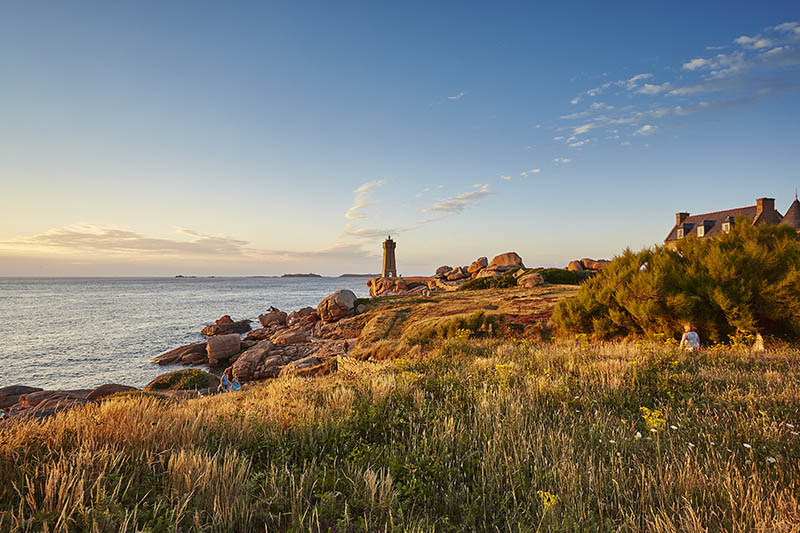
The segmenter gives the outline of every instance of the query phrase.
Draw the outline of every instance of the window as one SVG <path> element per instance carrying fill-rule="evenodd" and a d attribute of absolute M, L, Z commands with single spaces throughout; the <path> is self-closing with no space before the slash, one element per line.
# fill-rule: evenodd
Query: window
<path fill-rule="evenodd" d="M 677 231 L 677 238 L 680 239 L 684 237 L 684 230 L 683 228 L 679 228 Z"/>
<path fill-rule="evenodd" d="M 723 232 L 728 233 L 730 232 L 730 222 L 725 222 L 722 224 L 722 228 Z"/>
<path fill-rule="evenodd" d="M 698 237 L 704 237 L 705 229 L 706 228 L 702 225 L 697 227 L 697 233 Z"/>

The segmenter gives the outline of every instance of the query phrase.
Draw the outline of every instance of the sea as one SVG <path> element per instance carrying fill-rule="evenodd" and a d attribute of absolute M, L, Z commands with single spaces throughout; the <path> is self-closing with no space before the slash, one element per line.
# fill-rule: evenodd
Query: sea
<path fill-rule="evenodd" d="M 273 306 L 287 313 L 308 306 L 314 307 L 328 295 L 339 289 L 350 289 L 359 297 L 368 297 L 367 277 L 250 277 L 244 278 L 213 277 L 199 278 L 0 278 L 0 387 L 19 384 L 50 389 L 89 389 L 109 382 L 142 387 L 160 374 L 183 367 L 161 366 L 148 362 L 156 355 L 179 346 L 204 340 L 199 330 L 227 313 L 235 320 L 250 319 L 254 328 L 260 327 L 256 318 Z"/>

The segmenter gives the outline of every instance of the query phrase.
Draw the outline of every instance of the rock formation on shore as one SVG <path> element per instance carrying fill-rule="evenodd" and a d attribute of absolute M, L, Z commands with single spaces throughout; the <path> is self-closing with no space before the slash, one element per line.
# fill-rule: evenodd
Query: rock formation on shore
<path fill-rule="evenodd" d="M 469 265 L 453 267 L 444 265 L 437 268 L 433 276 L 427 277 L 391 278 L 376 277 L 367 281 L 371 296 L 424 295 L 439 291 L 455 291 L 472 279 L 501 276 L 505 273 L 514 270 L 526 270 L 521 258 L 516 252 L 507 252 L 494 257 L 490 263 L 486 257 L 480 257 Z M 534 278 L 527 278 L 524 286 L 530 286 Z"/>
<path fill-rule="evenodd" d="M 602 259 L 600 260 L 596 260 L 588 258 L 581 258 L 583 259 L 570 261 L 566 269 L 570 271 L 600 271 L 611 261 Z"/>

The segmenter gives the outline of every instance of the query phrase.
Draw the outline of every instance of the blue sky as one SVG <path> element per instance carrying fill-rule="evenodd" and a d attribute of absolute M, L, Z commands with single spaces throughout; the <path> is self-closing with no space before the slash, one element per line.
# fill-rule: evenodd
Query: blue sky
<path fill-rule="evenodd" d="M 123 6 L 107 3 L 7 2 L 0 5 L 0 238 L 0 275 L 69 275 L 274 274 L 288 271 L 375 272 L 379 267 L 380 240 L 391 231 L 398 243 L 398 268 L 403 275 L 424 274 L 441 264 L 467 264 L 479 256 L 515 250 L 531 265 L 562 265 L 577 257 L 610 257 L 627 247 L 640 248 L 662 242 L 679 210 L 696 213 L 754 204 L 757 196 L 772 196 L 783 213 L 800 183 L 798 147 L 800 119 L 800 4 L 794 2 L 553 3 L 549 5 L 469 3 L 288 3 L 138 2 Z"/>

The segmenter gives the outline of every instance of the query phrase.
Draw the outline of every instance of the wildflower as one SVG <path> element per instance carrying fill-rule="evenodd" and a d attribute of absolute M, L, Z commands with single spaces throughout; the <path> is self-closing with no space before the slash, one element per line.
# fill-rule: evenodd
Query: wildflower
<path fill-rule="evenodd" d="M 766 461 L 771 464 L 775 464 L 777 461 L 775 457 L 770 456 L 766 458 Z"/>
<path fill-rule="evenodd" d="M 544 507 L 545 513 L 547 511 L 558 503 L 558 498 L 556 495 L 546 491 L 539 490 L 537 493 L 541 500 Z"/>
<path fill-rule="evenodd" d="M 671 425 L 670 428 L 672 430 L 678 430 L 678 427 L 674 425 Z"/>
<path fill-rule="evenodd" d="M 616 441 L 614 440 L 609 440 L 608 442 L 612 444 L 616 444 Z"/>
<path fill-rule="evenodd" d="M 663 431 L 666 421 L 662 416 L 660 411 L 655 409 L 651 410 L 645 407 L 641 407 L 640 410 L 646 425 L 652 432 Z"/>
<path fill-rule="evenodd" d="M 619 457 L 621 457 L 621 453 L 620 452 L 616 452 L 616 456 Z"/>
<path fill-rule="evenodd" d="M 793 424 L 787 423 L 786 426 L 792 429 L 796 428 L 795 427 Z"/>
<path fill-rule="evenodd" d="M 638 440 L 642 438 L 642 436 L 641 432 L 637 431 L 635 435 L 634 436 L 635 439 Z"/>
<path fill-rule="evenodd" d="M 695 444 L 694 444 L 691 442 L 689 442 L 688 445 L 690 448 L 695 448 Z"/>
<path fill-rule="evenodd" d="M 749 459 L 747 459 L 746 462 L 747 465 L 752 465 L 752 461 Z"/>
<path fill-rule="evenodd" d="M 747 443 L 743 443 L 743 446 L 747 449 L 751 449 L 752 447 L 751 445 Z"/>
<path fill-rule="evenodd" d="M 710 444 L 711 446 L 715 446 L 715 442 L 711 441 Z"/>

